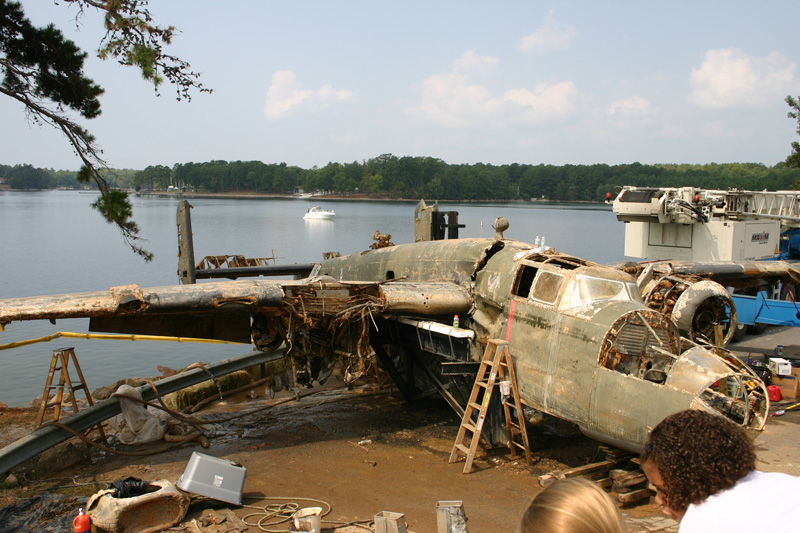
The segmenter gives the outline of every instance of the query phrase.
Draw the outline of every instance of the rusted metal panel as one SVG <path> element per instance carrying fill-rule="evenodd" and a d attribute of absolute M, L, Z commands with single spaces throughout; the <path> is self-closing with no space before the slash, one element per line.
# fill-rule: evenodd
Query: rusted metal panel
<path fill-rule="evenodd" d="M 687 351 L 672 366 L 666 384 L 671 387 L 682 390 L 694 395 L 698 395 L 715 382 L 728 376 L 732 373 L 730 368 L 722 360 L 708 357 L 707 351 L 698 346 Z"/>
<path fill-rule="evenodd" d="M 719 281 L 726 281 L 763 279 L 772 277 L 790 280 L 796 284 L 800 284 L 800 270 L 795 262 L 779 261 L 722 261 L 700 262 L 676 261 L 665 261 L 652 263 L 656 272 L 665 275 L 691 275 Z M 631 267 L 642 269 L 641 265 Z"/>
<path fill-rule="evenodd" d="M 437 322 L 418 320 L 405 317 L 399 317 L 389 322 L 392 339 L 408 346 L 412 346 L 426 352 L 440 355 L 448 361 L 469 361 L 471 357 L 471 350 L 470 343 L 476 338 L 473 330 L 458 328 Z"/>
<path fill-rule="evenodd" d="M 150 288 L 140 288 L 137 284 L 115 287 L 105 291 L 0 300 L 0 324 L 14 321 L 119 315 L 155 314 L 235 311 L 244 309 L 259 310 L 280 308 L 283 303 L 283 290 L 277 282 L 268 281 L 243 280 L 238 281 L 198 284 L 183 286 L 170 286 Z"/>
<path fill-rule="evenodd" d="M 450 283 L 405 283 L 399 282 L 380 285 L 380 295 L 384 302 L 384 310 L 388 312 L 410 312 L 428 314 L 452 315 L 467 312 L 471 306 L 471 297 L 469 291 L 464 287 Z"/>
<path fill-rule="evenodd" d="M 470 281 L 478 267 L 477 260 L 494 241 L 487 239 L 459 239 L 450 241 L 436 241 L 402 244 L 393 247 L 367 251 L 324 261 L 321 266 L 320 273 L 341 281 L 373 281 L 380 282 L 393 279 L 415 281 L 430 281 L 453 282 L 460 285 Z"/>
<path fill-rule="evenodd" d="M 251 338 L 251 322 L 250 313 L 246 311 L 220 313 L 189 313 L 169 315 L 167 320 L 164 315 L 135 315 L 91 317 L 88 331 L 127 334 L 153 335 L 169 337 L 182 337 L 200 339 L 212 339 L 250 344 Z"/>
<path fill-rule="evenodd" d="M 309 276 L 315 264 L 305 263 L 297 263 L 299 264 L 281 265 L 264 265 L 216 268 L 203 269 L 199 268 L 194 271 L 198 279 L 217 279 L 221 278 L 230 279 L 236 279 L 242 277 L 273 276 L 283 276 L 287 275 L 304 276 Z M 262 259 L 245 259 L 245 263 L 260 261 Z"/>

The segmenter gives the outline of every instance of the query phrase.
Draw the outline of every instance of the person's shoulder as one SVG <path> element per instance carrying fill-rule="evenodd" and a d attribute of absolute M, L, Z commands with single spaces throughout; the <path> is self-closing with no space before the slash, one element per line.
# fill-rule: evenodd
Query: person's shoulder
<path fill-rule="evenodd" d="M 792 475 L 787 473 L 779 472 L 766 472 L 758 470 L 754 470 L 744 479 L 749 478 L 760 480 L 779 480 L 800 482 L 800 477 Z"/>
<path fill-rule="evenodd" d="M 680 523 L 679 533 L 705 533 L 709 531 L 783 531 L 779 529 L 763 529 L 765 518 L 757 513 L 740 513 L 742 509 L 772 507 L 779 516 L 793 519 L 800 510 L 800 502 L 796 502 L 791 498 L 787 499 L 786 495 L 800 494 L 800 478 L 788 474 L 773 472 L 768 473 L 754 470 L 742 478 L 732 487 L 710 496 L 703 502 L 690 505 Z M 767 522 L 777 525 L 783 523 L 777 517 L 771 516 Z M 792 528 L 797 523 L 795 519 Z"/>
<path fill-rule="evenodd" d="M 761 484 L 761 483 L 778 484 L 792 486 L 800 486 L 800 477 L 794 476 L 790 474 L 779 472 L 764 472 L 756 470 L 746 476 L 742 481 L 746 482 L 750 481 Z"/>

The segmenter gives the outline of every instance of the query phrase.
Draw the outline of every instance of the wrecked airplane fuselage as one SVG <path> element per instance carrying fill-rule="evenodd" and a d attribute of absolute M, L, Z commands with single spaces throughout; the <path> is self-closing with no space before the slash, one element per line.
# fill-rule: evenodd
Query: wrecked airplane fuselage
<path fill-rule="evenodd" d="M 91 317 L 90 330 L 232 340 L 255 343 L 260 350 L 271 350 L 286 341 L 300 383 L 325 380 L 337 359 L 344 360 L 346 380 L 360 376 L 376 357 L 409 399 L 436 388 L 458 412 L 463 412 L 488 338 L 508 339 L 522 400 L 532 418 L 542 412 L 574 423 L 587 435 L 625 449 L 640 451 L 650 428 L 671 413 L 692 407 L 720 414 L 749 429 L 762 430 L 769 404 L 764 385 L 747 367 L 717 348 L 701 347 L 681 338 L 673 320 L 643 304 L 635 279 L 623 271 L 498 236 L 493 239 L 460 239 L 422 242 L 385 247 L 324 260 L 308 279 L 231 281 L 146 289 L 131 285 L 97 293 L 0 300 L 0 326 L 16 320 Z M 460 315 L 460 327 L 453 327 L 453 315 Z M 495 431 L 504 425 L 490 422 Z"/>
<path fill-rule="evenodd" d="M 448 327 L 453 317 L 438 317 L 438 333 L 433 334 L 430 321 L 385 313 L 387 333 L 374 334 L 373 343 L 403 346 L 405 355 L 425 367 L 462 406 L 471 390 L 471 376 L 459 381 L 453 372 L 435 370 L 480 360 L 487 338 L 508 339 L 522 399 L 527 407 L 576 423 L 587 436 L 627 449 L 640 451 L 651 428 L 670 413 L 691 407 L 718 413 L 750 429 L 763 429 L 769 404 L 763 383 L 744 365 L 680 338 L 675 322 L 643 305 L 635 280 L 626 273 L 552 251 L 544 251 L 522 242 L 500 239 L 461 239 L 407 244 L 323 261 L 318 272 L 344 282 L 367 279 L 412 282 L 441 281 L 464 287 L 472 296 L 471 309 L 460 312 L 460 328 Z M 466 343 L 460 330 L 471 332 Z"/>

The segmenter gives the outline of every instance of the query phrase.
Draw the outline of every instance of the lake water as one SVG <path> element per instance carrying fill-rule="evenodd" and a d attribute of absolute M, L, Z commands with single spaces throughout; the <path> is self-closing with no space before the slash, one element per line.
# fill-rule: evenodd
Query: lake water
<path fill-rule="evenodd" d="M 90 206 L 97 194 L 69 191 L 21 192 L 0 191 L 0 298 L 96 291 L 133 283 L 145 287 L 177 285 L 177 198 L 133 197 L 134 217 L 140 228 L 145 248 L 156 255 L 153 261 L 147 264 L 126 247 L 117 229 L 103 220 Z M 391 234 L 394 244 L 414 242 L 413 215 L 416 202 L 387 202 L 314 200 L 315 204 L 337 212 L 335 221 L 303 221 L 302 216 L 310 204 L 308 200 L 294 199 L 190 198 L 196 260 L 208 255 L 239 254 L 249 257 L 276 257 L 279 263 L 307 263 L 321 260 L 323 252 L 338 251 L 344 254 L 368 249 L 375 231 Z M 42 393 L 53 350 L 73 346 L 90 390 L 122 378 L 158 376 L 157 365 L 179 368 L 197 361 L 215 362 L 248 352 L 251 346 L 143 341 L 107 341 L 64 338 L 0 351 L 0 402 L 13 406 L 27 404 Z M 561 205 L 526 203 L 492 203 L 470 204 L 440 203 L 440 211 L 459 211 L 460 237 L 490 237 L 495 217 L 504 216 L 511 222 L 506 237 L 533 243 L 536 236 L 546 235 L 548 247 L 602 263 L 623 261 L 624 228 L 606 205 Z M 0 335 L 0 345 L 46 336 L 61 331 L 87 333 L 88 319 L 69 319 L 56 322 L 13 322 Z"/>

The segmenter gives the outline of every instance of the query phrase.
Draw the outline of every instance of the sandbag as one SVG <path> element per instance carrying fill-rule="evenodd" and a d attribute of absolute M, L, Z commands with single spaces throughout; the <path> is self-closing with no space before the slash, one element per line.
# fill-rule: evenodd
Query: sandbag
<path fill-rule="evenodd" d="M 103 490 L 90 497 L 87 503 L 87 512 L 93 521 L 93 530 L 101 532 L 116 533 L 148 533 L 161 531 L 181 522 L 186 515 L 191 497 L 180 490 L 169 480 L 159 480 L 148 483 L 145 494 L 129 498 L 118 498 L 114 496 L 115 489 Z"/>

